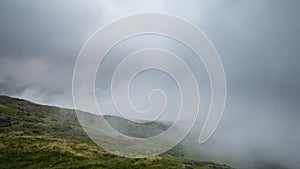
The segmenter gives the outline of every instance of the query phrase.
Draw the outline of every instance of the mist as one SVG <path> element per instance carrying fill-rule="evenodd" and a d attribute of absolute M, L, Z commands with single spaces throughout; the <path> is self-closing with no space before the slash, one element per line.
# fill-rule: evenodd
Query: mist
<path fill-rule="evenodd" d="M 290 168 L 299 168 L 300 148 L 299 122 L 300 118 L 300 70 L 299 63 L 300 43 L 299 32 L 300 2 L 296 0 L 237 1 L 233 0 L 212 1 L 206 0 L 200 1 L 192 0 L 187 2 L 170 0 L 139 1 L 135 0 L 120 2 L 115 0 L 105 1 L 45 1 L 31 0 L 26 2 L 10 0 L 0 1 L 0 93 L 30 100 L 39 103 L 69 108 L 73 108 L 72 93 L 72 76 L 75 63 L 80 50 L 88 38 L 101 27 L 116 19 L 133 14 L 147 12 L 159 12 L 175 15 L 190 21 L 202 30 L 212 42 L 220 55 L 226 74 L 228 90 L 226 106 L 222 121 L 212 138 L 204 144 L 198 144 L 197 139 L 209 108 L 210 98 L 210 86 L 208 77 L 205 70 L 200 61 L 196 60 L 194 55 L 180 44 L 169 39 L 152 35 L 132 38 L 113 49 L 106 57 L 98 71 L 96 81 L 96 90 L 98 102 L 106 114 L 118 115 L 113 104 L 109 88 L 113 71 L 119 62 L 126 56 L 136 50 L 151 47 L 156 47 L 170 50 L 182 58 L 188 65 L 196 76 L 201 97 L 201 107 L 197 122 L 188 138 L 182 142 L 187 152 L 193 154 L 193 158 L 199 158 L 207 160 L 226 163 L 239 168 L 255 168 L 261 162 L 272 163 Z M 166 121 L 172 121 L 176 116 L 180 99 L 178 87 L 168 75 L 153 71 L 149 71 L 139 76 L 134 81 L 130 95 L 135 106 L 142 110 L 149 108 L 148 95 L 150 90 L 158 87 L 165 91 L 168 97 L 168 103 L 165 114 L 159 120 Z M 200 153 L 191 152 L 192 147 Z"/>

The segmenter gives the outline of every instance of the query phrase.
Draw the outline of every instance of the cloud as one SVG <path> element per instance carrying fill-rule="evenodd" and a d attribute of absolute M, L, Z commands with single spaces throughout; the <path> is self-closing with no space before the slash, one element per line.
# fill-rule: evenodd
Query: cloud
<path fill-rule="evenodd" d="M 227 105 L 222 122 L 212 140 L 218 140 L 199 147 L 207 154 L 212 154 L 219 161 L 231 161 L 232 165 L 237 165 L 236 158 L 242 163 L 254 160 L 263 160 L 280 162 L 292 168 L 297 168 L 300 151 L 298 131 L 300 127 L 299 122 L 300 80 L 299 55 L 300 51 L 299 44 L 300 17 L 299 1 L 295 0 L 238 1 L 234 0 L 224 1 L 213 1 L 209 0 L 199 1 L 160 0 L 146 1 L 132 0 L 124 2 L 98 0 L 84 1 L 41 1 L 35 0 L 20 2 L 7 0 L 0 2 L 0 93 L 25 98 L 41 103 L 73 108 L 71 88 L 73 68 L 79 52 L 84 43 L 97 29 L 115 19 L 127 15 L 144 12 L 160 12 L 172 14 L 189 20 L 201 29 L 211 40 L 220 54 L 227 75 L 228 91 Z M 104 61 L 99 72 L 96 83 L 100 97 L 98 101 L 105 105 L 105 111 L 113 111 L 109 90 L 110 77 L 115 67 L 123 57 L 138 49 L 148 47 L 164 47 L 181 56 L 196 74 L 202 96 L 203 109 L 199 118 L 199 122 L 203 121 L 210 100 L 208 79 L 203 68 L 199 62 L 195 60 L 192 54 L 173 41 L 155 37 L 138 37 L 118 46 Z M 173 86 L 169 92 L 172 97 L 173 90 L 178 89 L 163 75 L 150 73 L 136 80 L 135 89 L 132 93 L 137 99 L 133 102 L 139 107 L 147 106 L 145 91 L 156 85 L 151 84 L 151 79 L 155 79 L 159 85 L 164 87 Z M 194 130 L 200 130 L 202 123 L 199 123 Z"/>

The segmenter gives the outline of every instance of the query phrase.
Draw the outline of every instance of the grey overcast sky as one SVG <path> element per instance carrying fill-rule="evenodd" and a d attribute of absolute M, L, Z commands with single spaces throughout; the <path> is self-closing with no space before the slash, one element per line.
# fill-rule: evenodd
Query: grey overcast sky
<path fill-rule="evenodd" d="M 81 48 L 86 41 L 97 29 L 113 20 L 126 15 L 145 12 L 161 12 L 175 15 L 187 19 L 201 29 L 210 39 L 218 51 L 224 65 L 228 86 L 228 97 L 224 117 L 213 139 L 222 140 L 220 148 L 214 151 L 222 150 L 219 156 L 230 153 L 237 157 L 241 154 L 248 155 L 244 158 L 252 157 L 258 154 L 266 160 L 280 162 L 292 168 L 299 168 L 300 150 L 300 138 L 299 134 L 300 126 L 300 48 L 300 0 L 204 0 L 200 1 L 194 0 L 187 1 L 173 0 L 130 0 L 126 1 L 106 0 L 80 0 L 76 1 L 66 0 L 26 0 L 0 0 L 0 94 L 24 98 L 40 103 L 72 108 L 72 74 L 75 62 Z M 155 44 L 171 48 L 181 54 L 191 67 L 197 69 L 188 53 L 171 42 L 162 38 L 150 37 L 139 37 L 119 47 L 119 51 L 112 52 L 110 57 L 114 57 L 113 61 L 108 60 L 103 67 L 108 69 L 118 61 L 118 56 L 138 47 L 143 47 Z M 100 95 L 99 101 L 105 103 L 107 95 L 106 90 L 106 78 L 97 81 Z M 170 79 L 164 76 L 158 77 L 154 71 L 145 76 L 150 79 L 154 77 L 158 82 L 163 78 L 169 87 Z M 142 78 L 140 84 L 145 87 L 149 87 L 148 83 L 144 83 Z M 146 39 L 150 40 L 149 44 L 139 44 Z M 203 68 L 202 67 L 198 77 L 202 77 Z M 171 89 L 169 93 L 178 96 Z M 203 86 L 208 86 L 207 82 L 203 82 Z M 203 101 L 209 103 L 208 99 Z M 140 91 L 144 90 L 137 87 Z M 201 90 L 206 91 L 205 87 Z"/>

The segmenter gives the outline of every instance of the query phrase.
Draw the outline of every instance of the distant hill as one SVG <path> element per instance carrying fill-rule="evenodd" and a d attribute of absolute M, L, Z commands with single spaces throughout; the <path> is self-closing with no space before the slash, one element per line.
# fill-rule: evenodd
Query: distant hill
<path fill-rule="evenodd" d="M 117 168 L 121 169 L 144 168 L 186 168 L 190 169 L 194 168 L 199 169 L 230 169 L 231 167 L 210 162 L 203 162 L 186 159 L 185 155 L 179 145 L 162 155 L 153 157 L 137 159 L 130 158 L 126 158 L 108 153 L 102 149 L 89 139 L 83 130 L 78 121 L 74 110 L 36 104 L 25 100 L 0 95 L 0 168 L 94 168 Z M 106 120 L 116 129 L 122 133 L 130 136 L 139 137 L 147 137 L 155 135 L 168 128 L 169 123 L 154 123 L 142 124 L 134 123 L 118 117 L 112 116 L 105 116 Z"/>

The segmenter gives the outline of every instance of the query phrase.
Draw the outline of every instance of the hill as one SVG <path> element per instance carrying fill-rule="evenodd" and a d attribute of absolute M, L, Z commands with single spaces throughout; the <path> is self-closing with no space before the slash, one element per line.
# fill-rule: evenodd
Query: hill
<path fill-rule="evenodd" d="M 180 146 L 177 146 L 163 155 L 153 157 L 136 159 L 132 158 L 126 158 L 108 153 L 92 142 L 82 129 L 78 121 L 74 110 L 36 104 L 25 100 L 0 95 L 0 168 L 121 168 L 154 168 L 170 168 L 223 169 L 230 169 L 229 166 L 217 164 L 212 162 L 203 162 L 190 160 L 186 158 Z M 167 128 L 168 124 L 159 123 L 141 124 L 137 124 L 118 117 L 110 116 L 104 116 L 114 128 L 125 134 L 138 137 L 147 137 L 159 133 Z M 140 128 L 133 132 L 132 128 Z"/>

